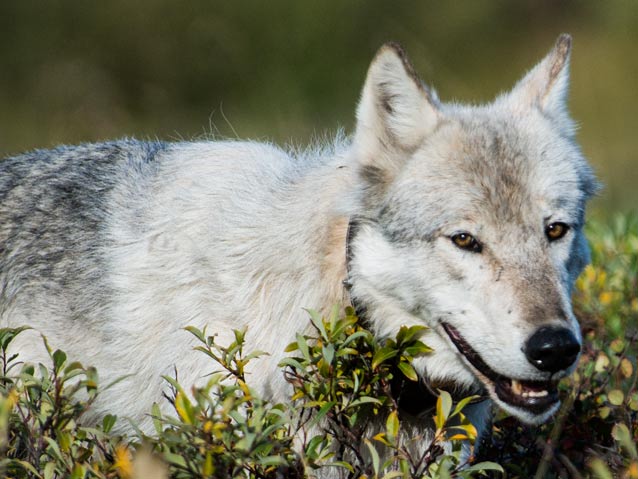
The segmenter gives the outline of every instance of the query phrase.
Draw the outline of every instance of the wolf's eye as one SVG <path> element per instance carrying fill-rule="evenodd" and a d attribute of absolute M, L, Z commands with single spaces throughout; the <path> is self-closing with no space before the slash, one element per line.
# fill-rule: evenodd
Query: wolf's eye
<path fill-rule="evenodd" d="M 546 226 L 545 231 L 546 236 L 550 242 L 555 241 L 563 237 L 568 233 L 569 227 L 567 224 L 560 222 L 556 222 L 550 224 Z"/>
<path fill-rule="evenodd" d="M 473 236 L 468 233 L 463 232 L 451 236 L 451 239 L 454 244 L 461 249 L 477 253 L 480 253 L 482 250 L 482 246 Z"/>

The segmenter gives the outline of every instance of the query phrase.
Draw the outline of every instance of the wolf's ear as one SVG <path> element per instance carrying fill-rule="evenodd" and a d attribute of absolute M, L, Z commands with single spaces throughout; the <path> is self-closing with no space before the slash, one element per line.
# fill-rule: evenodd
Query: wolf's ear
<path fill-rule="evenodd" d="M 362 175 L 369 182 L 389 182 L 412 151 L 417 148 L 428 134 L 434 129 L 439 117 L 436 101 L 417 76 L 402 48 L 395 43 L 387 43 L 380 49 L 369 68 L 357 112 L 357 123 L 354 142 Z"/>
<path fill-rule="evenodd" d="M 566 106 L 569 83 L 569 63 L 571 48 L 571 36 L 567 34 L 561 34 L 558 39 L 552 51 L 538 64 L 515 86 L 510 95 L 517 107 L 536 107 L 551 117 L 559 118 L 566 114 Z"/>

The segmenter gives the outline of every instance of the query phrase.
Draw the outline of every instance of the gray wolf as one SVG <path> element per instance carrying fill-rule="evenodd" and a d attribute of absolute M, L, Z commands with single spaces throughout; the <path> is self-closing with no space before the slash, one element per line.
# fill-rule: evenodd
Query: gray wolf
<path fill-rule="evenodd" d="M 107 409 L 149 430 L 151 404 L 162 399 L 162 375 L 176 371 L 183 385 L 196 384 L 212 368 L 206 356 L 192 351 L 192 336 L 183 330 L 188 324 L 218 335 L 220 344 L 231 343 L 233 329 L 248 327 L 247 348 L 272 353 L 255 361 L 248 377 L 254 387 L 272 400 L 285 401 L 289 388 L 277 365 L 285 346 L 310 325 L 304 308 L 328 307 L 349 300 L 365 308 L 368 325 L 379 338 L 394 336 L 402 324 L 430 327 L 423 340 L 436 351 L 415 361 L 414 368 L 434 386 L 465 392 L 485 391 L 494 403 L 524 421 L 536 424 L 549 418 L 558 408 L 557 381 L 572 371 L 579 355 L 581 335 L 569 301 L 574 281 L 588 261 L 588 248 L 583 232 L 586 201 L 596 192 L 597 182 L 574 139 L 574 125 L 566 110 L 571 37 L 562 35 L 551 52 L 512 88 L 489 104 L 473 106 L 443 102 L 417 76 L 403 49 L 393 44 L 384 45 L 371 63 L 359 102 L 354 135 L 302 150 L 282 149 L 270 144 L 238 141 L 164 143 L 129 140 L 54 148 L 7 158 L 0 162 L 0 325 L 29 325 L 72 357 L 96 366 L 106 382 L 125 375 L 123 382 L 104 392 L 96 406 L 97 414 Z M 44 361 L 46 357 L 38 333 L 21 335 L 15 347 L 25 361 Z M 484 403 L 473 412 L 476 424 L 484 422 L 490 406 Z M 356 232 L 346 234 L 356 218 Z"/>

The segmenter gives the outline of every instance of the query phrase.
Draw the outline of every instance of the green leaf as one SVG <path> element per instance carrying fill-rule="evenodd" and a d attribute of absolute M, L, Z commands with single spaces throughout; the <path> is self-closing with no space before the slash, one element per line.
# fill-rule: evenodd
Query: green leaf
<path fill-rule="evenodd" d="M 59 372 L 66 361 L 67 357 L 66 353 L 59 349 L 57 349 L 53 354 L 52 356 L 54 368 L 54 370 L 56 374 Z"/>
<path fill-rule="evenodd" d="M 45 465 L 43 472 L 44 476 L 44 479 L 53 479 L 54 477 L 56 467 L 56 463 L 54 462 L 50 462 Z"/>
<path fill-rule="evenodd" d="M 265 456 L 267 457 L 262 457 L 258 459 L 258 461 L 261 465 L 266 466 L 279 466 L 286 465 L 286 459 L 280 456 Z"/>
<path fill-rule="evenodd" d="M 424 326 L 420 325 L 415 325 L 409 327 L 401 326 L 399 332 L 396 337 L 397 344 L 402 345 L 411 341 L 421 336 L 428 328 Z"/>
<path fill-rule="evenodd" d="M 47 449 L 47 453 L 62 463 L 66 463 L 63 456 L 57 443 L 53 439 L 48 437 L 42 438 L 47 442 L 48 446 Z"/>
<path fill-rule="evenodd" d="M 68 453 L 70 448 L 71 442 L 71 436 L 69 432 L 65 431 L 59 431 L 57 435 L 57 440 L 61 451 Z"/>
<path fill-rule="evenodd" d="M 323 319 L 318 312 L 314 310 L 309 309 L 305 311 L 307 311 L 310 317 L 312 323 L 320 333 L 322 338 L 326 341 L 330 340 L 329 339 L 325 326 Z"/>
<path fill-rule="evenodd" d="M 64 372 L 65 376 L 68 376 L 70 373 L 75 372 L 83 372 L 84 369 L 81 363 L 77 361 L 74 361 L 69 364 L 65 367 Z"/>
<path fill-rule="evenodd" d="M 375 446 L 367 439 L 364 439 L 364 442 L 370 452 L 370 456 L 372 460 L 372 465 L 374 474 L 378 476 L 379 472 L 380 472 L 379 468 L 380 464 L 380 458 Z"/>
<path fill-rule="evenodd" d="M 612 437 L 626 450 L 630 457 L 634 459 L 638 459 L 638 453 L 635 442 L 632 437 L 632 434 L 626 424 L 620 423 L 616 423 L 612 429 Z"/>
<path fill-rule="evenodd" d="M 235 341 L 237 345 L 243 345 L 245 339 L 246 329 L 245 327 L 244 329 L 240 330 L 233 330 L 234 335 L 235 337 Z"/>
<path fill-rule="evenodd" d="M 369 340 L 372 337 L 370 332 L 365 330 L 360 330 L 355 332 L 346 338 L 343 344 L 345 346 L 349 344 L 354 341 L 358 340 L 360 338 L 365 338 Z"/>
<path fill-rule="evenodd" d="M 33 474 L 36 478 L 42 478 L 42 477 L 34 467 L 34 466 L 29 463 L 26 461 L 15 459 L 11 461 L 12 464 L 16 464 Z"/>
<path fill-rule="evenodd" d="M 336 327 L 339 320 L 339 309 L 340 309 L 338 305 L 333 305 L 329 318 L 328 322 L 330 326 L 330 331 L 332 332 L 332 336 L 333 338 L 337 336 L 335 332 Z"/>
<path fill-rule="evenodd" d="M 593 458 L 588 465 L 590 469 L 594 472 L 596 479 L 614 479 L 612 472 L 609 469 L 604 461 L 599 458 Z"/>
<path fill-rule="evenodd" d="M 468 404 L 474 400 L 479 398 L 481 396 L 475 395 L 474 395 L 462 399 L 457 403 L 451 415 L 451 417 L 453 417 L 460 413 Z"/>
<path fill-rule="evenodd" d="M 390 471 L 383 476 L 382 479 L 392 479 L 400 477 L 406 477 L 403 471 Z"/>
<path fill-rule="evenodd" d="M 183 329 L 194 335 L 200 342 L 205 343 L 206 343 L 206 341 L 205 332 L 200 330 L 197 328 L 193 326 L 188 326 Z"/>
<path fill-rule="evenodd" d="M 71 479 L 84 479 L 84 478 L 86 474 L 86 470 L 84 466 L 76 463 L 73 468 L 70 478 Z"/>
<path fill-rule="evenodd" d="M 386 346 L 379 349 L 374 355 L 372 362 L 372 368 L 373 370 L 378 368 L 378 366 L 387 360 L 394 357 L 398 355 L 399 351 L 397 349 L 391 348 Z"/>
<path fill-rule="evenodd" d="M 270 356 L 270 353 L 263 351 L 259 350 L 255 350 L 243 357 L 244 363 L 246 363 L 251 360 L 259 357 L 266 356 Z"/>
<path fill-rule="evenodd" d="M 178 454 L 176 454 L 167 450 L 167 451 L 163 452 L 163 458 L 170 464 L 172 464 L 180 468 L 187 468 L 186 462 L 184 457 Z"/>
<path fill-rule="evenodd" d="M 304 359 L 309 360 L 310 357 L 309 350 L 306 338 L 302 335 L 298 333 L 297 333 L 296 337 L 297 341 L 296 345 L 299 350 L 301 353 Z"/>
<path fill-rule="evenodd" d="M 324 404 L 323 405 L 315 415 L 310 423 L 309 427 L 313 427 L 319 423 L 336 404 L 336 402 L 332 401 L 331 401 Z"/>
<path fill-rule="evenodd" d="M 435 350 L 422 342 L 417 340 L 412 344 L 404 349 L 404 354 L 414 357 L 420 356 L 431 353 Z"/>
<path fill-rule="evenodd" d="M 352 408 L 360 405 L 370 403 L 380 405 L 382 405 L 382 401 L 381 401 L 377 398 L 372 397 L 368 396 L 363 396 L 358 398 L 351 402 L 348 406 L 348 408 Z"/>
<path fill-rule="evenodd" d="M 410 363 L 403 361 L 401 361 L 398 366 L 400 370 L 404 375 L 405 376 L 412 381 L 418 381 L 418 376 L 414 368 Z"/>
<path fill-rule="evenodd" d="M 323 357 L 327 364 L 332 364 L 334 358 L 335 350 L 334 345 L 332 344 L 327 344 L 322 347 L 322 353 Z"/>
<path fill-rule="evenodd" d="M 502 473 L 504 472 L 502 466 L 494 462 L 487 461 L 481 462 L 468 467 L 463 469 L 463 472 L 471 472 L 492 471 L 498 471 Z"/>
<path fill-rule="evenodd" d="M 290 367 L 294 370 L 299 371 L 303 371 L 306 369 L 305 368 L 300 362 L 293 358 L 289 357 L 285 357 L 279 362 L 278 366 L 283 368 L 284 367 Z"/>
<path fill-rule="evenodd" d="M 108 414 L 103 418 L 102 425 L 102 429 L 104 433 L 109 433 L 112 429 L 115 424 L 117 419 L 117 415 Z"/>
<path fill-rule="evenodd" d="M 334 461 L 330 463 L 330 466 L 339 467 L 343 468 L 350 472 L 350 473 L 354 473 L 354 469 L 352 465 L 344 461 Z"/>
<path fill-rule="evenodd" d="M 333 338 L 339 338 L 345 331 L 347 329 L 357 323 L 357 319 L 353 317 L 349 318 L 344 318 L 339 321 L 332 329 L 332 334 Z"/>
<path fill-rule="evenodd" d="M 0 328 L 0 350 L 6 351 L 9 345 L 17 335 L 26 330 L 33 329 L 28 326 L 23 326 L 16 328 Z"/>

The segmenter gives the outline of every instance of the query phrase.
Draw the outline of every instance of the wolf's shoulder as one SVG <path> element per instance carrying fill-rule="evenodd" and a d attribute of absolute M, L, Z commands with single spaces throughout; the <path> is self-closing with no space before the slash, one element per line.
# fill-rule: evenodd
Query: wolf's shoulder
<path fill-rule="evenodd" d="M 160 141 L 146 141 L 127 138 L 108 141 L 88 143 L 81 143 L 72 145 L 64 144 L 54 146 L 50 148 L 40 148 L 8 156 L 0 160 L 0 171 L 8 173 L 12 170 L 24 172 L 30 170 L 44 168 L 60 168 L 64 166 L 71 166 L 75 163 L 90 162 L 94 164 L 101 162 L 113 162 L 119 159 L 145 158 L 150 159 L 159 151 L 166 149 L 171 144 Z"/>
<path fill-rule="evenodd" d="M 49 179 L 62 178 L 77 178 L 86 175 L 91 176 L 102 175 L 110 170 L 115 170 L 125 166 L 134 167 L 140 165 L 152 163 L 159 152 L 164 150 L 168 147 L 167 143 L 156 141 L 142 141 L 127 138 L 113 141 L 94 143 L 83 143 L 75 145 L 60 145 L 46 149 L 37 149 L 0 159 L 0 190 L 5 190 L 11 187 L 13 182 L 18 181 L 22 182 L 31 178 Z"/>

